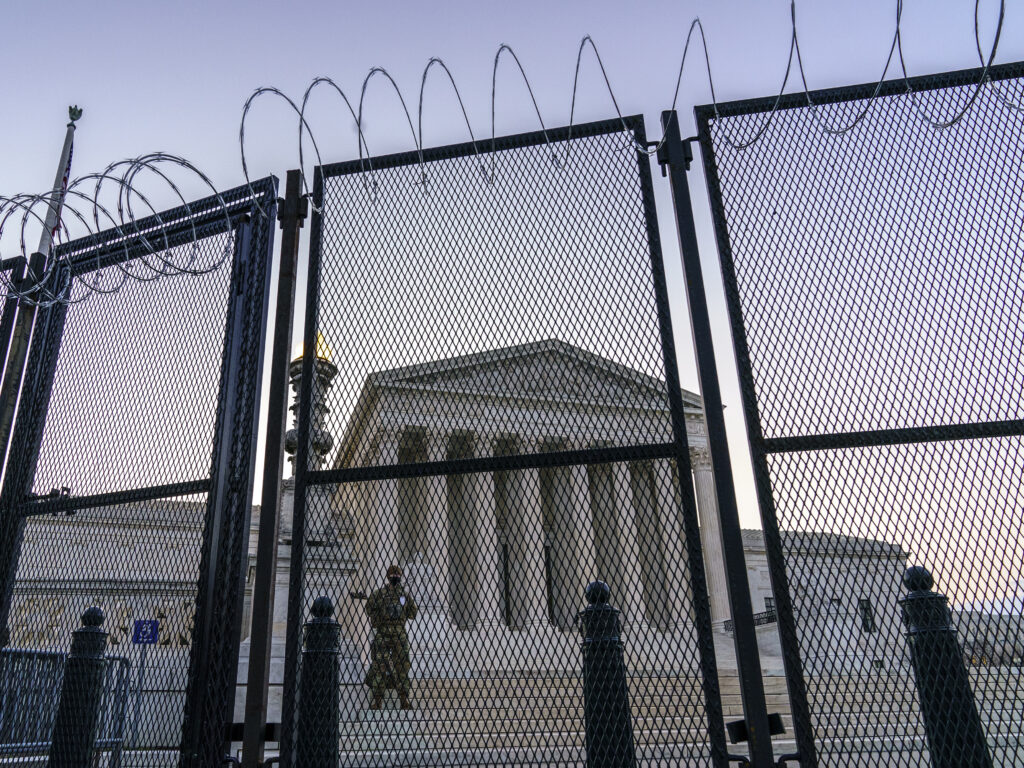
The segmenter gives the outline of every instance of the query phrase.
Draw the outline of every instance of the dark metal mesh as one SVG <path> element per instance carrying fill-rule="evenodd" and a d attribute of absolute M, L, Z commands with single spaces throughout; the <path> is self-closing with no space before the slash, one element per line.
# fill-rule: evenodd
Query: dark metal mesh
<path fill-rule="evenodd" d="M 622 611 L 628 717 L 640 765 L 711 765 L 711 730 L 722 731 L 714 660 L 703 575 L 696 579 L 688 564 L 701 547 L 683 534 L 696 520 L 688 462 L 681 488 L 675 458 L 688 455 L 685 435 L 674 435 L 662 325 L 669 322 L 654 225 L 649 161 L 632 149 L 633 136 L 615 122 L 560 131 L 502 139 L 494 159 L 495 184 L 484 179 L 491 160 L 464 147 L 430 151 L 421 167 L 415 154 L 375 160 L 372 175 L 351 164 L 327 168 L 316 193 L 322 212 L 313 222 L 312 303 L 305 349 L 317 344 L 311 382 L 302 381 L 301 360 L 292 364 L 293 383 L 313 401 L 299 409 L 294 558 L 303 571 L 293 574 L 290 617 L 292 678 L 285 676 L 285 729 L 290 727 L 288 697 L 293 697 L 297 765 L 325 738 L 309 718 L 338 706 L 342 765 L 580 765 L 586 753 L 581 637 L 577 623 L 587 583 L 599 578 L 611 584 L 611 603 Z M 310 622 L 319 597 L 329 598 L 337 621 L 340 688 L 310 682 L 322 657 L 309 653 L 324 624 L 307 623 L 302 661 L 298 622 Z M 405 593 L 419 609 L 403 631 L 386 623 L 385 571 L 394 564 L 402 566 Z M 691 426 L 691 440 L 703 441 L 700 397 L 684 392 L 678 423 Z M 595 715 L 598 727 L 612 727 L 610 708 Z M 643 141 L 641 121 L 629 123 Z"/>
<path fill-rule="evenodd" d="M 612 603 L 627 613 L 640 606 L 643 616 L 623 624 L 634 732 L 641 764 L 707 764 L 707 722 L 684 556 L 674 552 L 674 563 L 641 543 L 641 536 L 662 539 L 646 530 L 632 535 L 621 552 L 609 540 L 616 533 L 615 511 L 610 504 L 593 506 L 592 533 L 564 516 L 578 514 L 585 501 L 568 495 L 611 496 L 615 491 L 602 485 L 626 481 L 634 492 L 644 485 L 650 493 L 674 498 L 651 515 L 676 513 L 674 464 L 667 462 L 597 465 L 444 476 L 434 475 L 308 489 L 303 607 L 307 620 L 316 597 L 329 596 L 341 627 L 341 748 L 346 765 L 387 765 L 578 764 L 584 756 L 583 682 L 577 612 L 586 605 L 581 587 L 599 577 L 614 584 Z M 406 589 L 417 605 L 417 615 L 407 623 L 411 711 L 401 711 L 397 691 L 387 691 L 381 713 L 368 710 L 374 697 L 366 682 L 371 663 L 371 628 L 364 598 L 386 584 L 384 573 L 392 562 L 404 563 Z M 378 516 L 383 497 L 396 501 L 397 517 Z M 482 542 L 477 520 L 494 520 L 490 541 Z M 623 581 L 634 580 L 632 601 Z M 659 523 L 647 519 L 637 527 Z"/>
<path fill-rule="evenodd" d="M 60 741 L 60 707 L 70 706 L 71 717 L 85 723 L 96 708 L 89 681 L 95 664 L 118 664 L 117 676 L 108 670 L 100 718 L 93 730 L 97 759 L 109 765 L 166 766 L 184 764 L 215 764 L 222 756 L 234 704 L 240 614 L 252 495 L 252 464 L 264 326 L 267 267 L 274 222 L 253 212 L 255 201 L 273 211 L 274 181 L 259 181 L 255 198 L 242 188 L 223 194 L 228 210 L 215 198 L 160 215 L 161 230 L 148 232 L 149 244 L 111 232 L 63 247 L 76 272 L 91 280 L 98 266 L 117 277 L 119 265 L 147 277 L 165 261 L 195 269 L 219 265 L 199 275 L 181 274 L 126 280 L 119 291 L 40 310 L 3 495 L 4 536 L 13 563 L 8 577 L 7 652 L 22 666 L 6 681 L 11 695 L 0 713 L 0 731 L 35 710 L 50 726 L 29 734 L 15 729 L 0 747 L 0 753 L 49 754 L 62 765 L 75 763 L 71 743 Z M 74 659 L 86 608 L 101 608 L 99 662 Z M 16 701 L 38 686 L 40 653 L 71 670 L 51 680 L 45 707 Z"/>
<path fill-rule="evenodd" d="M 16 266 L 4 269 L 4 281 L 0 286 L 0 358 L 4 363 L 6 369 L 6 360 L 9 350 L 15 315 L 18 305 L 17 296 L 10 292 L 7 286 L 9 282 L 16 281 L 20 276 L 20 271 Z M 3 453 L 6 453 L 6 446 L 3 446 Z"/>
<path fill-rule="evenodd" d="M 612 446 L 670 442 L 671 430 L 648 235 L 636 153 L 631 150 L 632 135 L 619 131 L 547 145 L 514 146 L 496 155 L 493 186 L 484 180 L 490 159 L 475 156 L 435 157 L 422 171 L 417 162 L 376 166 L 373 172 L 327 170 L 323 191 L 324 210 L 318 233 L 321 276 L 316 323 L 327 355 L 345 374 L 327 393 L 324 426 L 342 444 L 335 465 L 375 463 L 346 442 L 347 435 L 374 407 L 373 395 L 434 386 L 458 387 L 463 396 L 440 403 L 435 419 L 442 425 L 488 419 L 494 432 L 515 421 L 513 402 L 587 394 L 572 418 L 557 417 L 556 425 L 515 432 L 526 441 L 543 441 L 524 452 L 562 450 L 598 442 Z M 615 421 L 616 407 L 628 404 L 638 412 L 632 419 Z M 379 431 L 405 425 L 396 415 L 380 421 Z M 551 155 L 563 156 L 572 149 L 559 168 Z"/>
<path fill-rule="evenodd" d="M 10 618 L 10 648 L 69 652 L 72 631 L 80 626 L 83 612 L 92 604 L 102 607 L 105 617 L 102 627 L 108 634 L 106 654 L 126 658 L 131 669 L 126 711 L 120 719 L 117 748 L 128 751 L 131 763 L 144 766 L 175 766 L 179 755 L 194 626 L 203 526 L 207 503 L 203 495 L 76 511 L 72 515 L 40 516 L 26 521 Z M 140 619 L 159 621 L 157 645 L 147 646 L 133 644 L 134 621 Z M 59 684 L 50 690 L 48 702 L 55 709 L 60 689 Z M 40 741 L 49 742 L 50 731 Z"/>
<path fill-rule="evenodd" d="M 199 278 L 183 276 L 146 281 L 128 280 L 115 296 L 94 295 L 68 308 L 33 491 L 42 494 L 67 486 L 76 497 L 197 480 L 209 476 L 228 304 L 234 233 L 223 233 L 201 239 L 196 247 L 203 263 L 217 263 L 226 251 L 228 255 L 220 268 Z M 182 246 L 166 256 L 180 263 L 192 246 Z"/>
<path fill-rule="evenodd" d="M 925 566 L 947 601 L 993 764 L 1019 763 L 1024 697 L 1019 671 L 1024 644 L 1021 580 L 1024 557 L 1020 503 L 1024 326 L 1020 321 L 1024 292 L 1020 263 L 1024 245 L 1024 179 L 1018 171 L 1024 151 L 1021 113 L 1008 108 L 1024 94 L 1024 67 L 1010 64 L 996 71 L 962 121 L 943 131 L 925 125 L 921 113 L 938 121 L 958 113 L 975 94 L 979 72 L 955 73 L 916 80 L 912 96 L 899 84 L 888 84 L 858 126 L 839 136 L 824 133 L 803 96 L 784 99 L 761 140 L 743 151 L 731 147 L 761 127 L 771 102 L 738 102 L 698 112 L 770 559 L 779 600 L 792 605 L 794 626 L 782 612 L 780 628 L 790 670 L 806 687 L 810 715 L 796 735 L 814 741 L 822 765 L 930 765 L 929 736 L 900 602 L 908 593 L 901 580 L 908 565 Z M 847 123 L 864 108 L 874 87 L 812 93 L 818 118 L 831 126 Z M 964 745 L 969 722 L 948 713 L 940 727 Z M 801 709 L 800 685 L 793 679 L 794 708 Z M 956 764 L 980 765 L 961 753 Z"/>

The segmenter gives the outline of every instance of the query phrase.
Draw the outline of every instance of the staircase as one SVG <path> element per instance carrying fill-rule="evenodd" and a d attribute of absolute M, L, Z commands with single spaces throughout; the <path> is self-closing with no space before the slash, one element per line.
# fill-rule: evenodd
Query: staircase
<path fill-rule="evenodd" d="M 411 698 L 415 709 L 401 712 L 392 698 L 381 713 L 354 707 L 342 717 L 341 728 L 342 766 L 436 766 L 585 765 L 582 686 L 579 676 L 563 675 L 414 680 Z M 838 710 L 846 700 L 849 710 L 835 713 L 816 733 L 822 765 L 842 762 L 840 755 L 855 752 L 922 753 L 926 749 L 911 677 L 896 674 L 817 677 L 807 681 L 812 711 Z M 695 676 L 635 676 L 629 679 L 637 757 L 644 766 L 708 766 L 707 729 L 701 679 Z M 990 733 L 994 758 L 1016 754 L 1024 727 L 1024 702 L 1014 702 L 1017 677 L 1006 672 L 997 673 L 1006 679 L 993 679 L 991 670 L 985 682 L 976 681 L 977 689 L 994 692 L 984 701 L 983 718 Z M 787 733 L 775 739 L 775 755 L 794 751 L 792 718 L 784 676 L 770 675 L 763 678 L 769 711 L 780 713 Z M 725 722 L 743 718 L 739 681 L 734 671 L 719 677 Z M 864 692 L 869 686 L 873 697 L 865 703 Z M 744 745 L 734 745 L 732 752 L 745 753 Z"/>
<path fill-rule="evenodd" d="M 458 764 L 485 765 L 585 765 L 582 682 L 576 675 L 548 675 L 532 677 L 414 680 L 411 696 L 415 708 L 410 712 L 390 708 L 380 713 L 357 709 L 341 722 L 342 765 L 440 766 Z M 638 757 L 647 764 L 706 764 L 706 720 L 701 680 L 697 677 L 630 677 L 630 695 Z M 722 698 L 726 721 L 743 717 L 738 680 L 734 675 L 722 678 Z M 770 704 L 780 710 L 786 703 L 785 684 L 781 678 L 767 678 Z M 395 707 L 393 698 L 385 706 Z"/>

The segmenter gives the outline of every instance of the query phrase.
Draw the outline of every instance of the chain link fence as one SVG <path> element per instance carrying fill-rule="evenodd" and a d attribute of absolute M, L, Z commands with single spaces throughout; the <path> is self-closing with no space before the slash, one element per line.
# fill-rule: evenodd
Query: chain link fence
<path fill-rule="evenodd" d="M 493 146 L 467 144 L 321 168 L 316 181 L 305 354 L 291 364 L 298 419 L 289 443 L 296 460 L 291 550 L 292 574 L 284 695 L 284 759 L 307 765 L 318 748 L 343 765 L 580 765 L 586 753 L 623 761 L 634 740 L 638 765 L 711 765 L 724 761 L 724 731 L 689 452 L 706 446 L 700 397 L 680 389 L 653 201 L 650 162 L 632 143 L 646 141 L 640 117 L 502 138 Z M 622 720 L 607 680 L 586 694 L 580 618 L 588 582 L 609 583 L 611 605 L 620 610 L 626 706 Z M 630 743 L 600 741 L 602 728 L 631 730 Z M 324 685 L 317 648 L 338 654 Z M 313 723 L 311 713 L 327 710 L 338 715 Z"/>
<path fill-rule="evenodd" d="M 0 507 L 3 539 L 3 623 L 8 653 L 59 660 L 60 674 L 51 675 L 44 696 L 53 709 L 46 732 L 33 729 L 31 748 L 17 739 L 26 732 L 13 721 L 31 715 L 18 704 L 17 691 L 40 686 L 38 674 L 24 665 L 0 712 L 1 753 L 49 756 L 51 765 L 105 764 L 143 766 L 218 764 L 234 700 L 245 557 L 248 549 L 255 441 L 273 220 L 255 212 L 274 209 L 277 182 L 268 179 L 134 223 L 127 232 L 109 231 L 62 246 L 57 255 L 67 266 L 53 271 L 55 281 L 88 276 L 91 286 L 120 285 L 117 291 L 79 295 L 73 282 L 66 300 L 38 311 Z M 102 681 L 114 658 L 125 668 L 112 693 Z"/>
<path fill-rule="evenodd" d="M 822 127 L 845 125 L 868 107 L 876 86 L 816 92 L 784 97 L 774 112 L 775 98 L 701 107 L 697 113 L 742 388 L 743 399 L 803 765 L 1008 765 L 1020 762 L 1024 699 L 1019 667 L 1024 648 L 1021 487 L 1022 412 L 1024 177 L 1018 172 L 1024 148 L 1020 105 L 1024 66 L 994 67 L 982 85 L 980 71 L 952 73 L 884 85 L 858 124 L 842 134 L 829 134 Z M 932 642 L 948 624 L 955 630 L 954 660 L 943 658 Z M 941 131 L 928 124 L 959 112 L 976 99 L 961 121 Z M 935 601 L 925 622 L 914 612 L 919 598 Z M 937 681 L 932 676 L 939 661 L 961 671 Z M 745 148 L 738 146 L 767 122 L 762 139 Z"/>

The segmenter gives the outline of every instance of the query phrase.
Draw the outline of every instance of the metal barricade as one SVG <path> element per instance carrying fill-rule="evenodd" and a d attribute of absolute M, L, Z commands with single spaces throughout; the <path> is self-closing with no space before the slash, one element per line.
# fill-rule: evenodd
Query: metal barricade
<path fill-rule="evenodd" d="M 48 751 L 59 699 L 66 655 L 60 652 L 26 649 L 2 649 L 0 653 L 0 756 L 27 755 L 45 755 Z M 122 656 L 107 656 L 101 709 L 95 743 L 97 750 L 110 752 L 109 767 L 115 768 L 119 763 L 127 732 L 127 706 L 129 698 L 130 666 L 128 659 Z"/>

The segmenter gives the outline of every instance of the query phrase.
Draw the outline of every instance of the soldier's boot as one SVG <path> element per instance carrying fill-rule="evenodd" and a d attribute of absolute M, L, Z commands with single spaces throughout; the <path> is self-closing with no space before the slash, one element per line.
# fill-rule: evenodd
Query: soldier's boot
<path fill-rule="evenodd" d="M 380 694 L 373 694 L 371 702 L 369 709 L 372 710 L 378 711 L 382 709 L 383 703 L 383 696 Z"/>
<path fill-rule="evenodd" d="M 409 694 L 406 692 L 401 692 L 400 695 L 400 708 L 403 710 L 412 710 L 413 708 L 412 704 L 409 698 Z"/>

